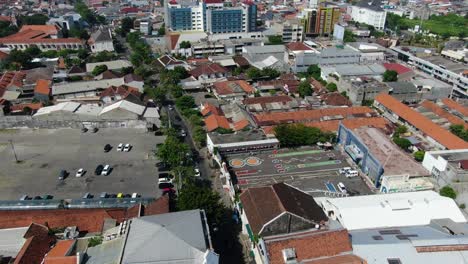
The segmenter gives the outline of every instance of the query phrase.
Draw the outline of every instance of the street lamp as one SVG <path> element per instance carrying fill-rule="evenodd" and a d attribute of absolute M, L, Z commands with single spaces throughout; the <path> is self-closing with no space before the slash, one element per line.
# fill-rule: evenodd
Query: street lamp
<path fill-rule="evenodd" d="M 17 157 L 17 156 L 13 143 L 13 142 L 10 138 L 9 142 L 11 147 L 14 154 L 15 159 L 18 164 L 19 161 Z"/>

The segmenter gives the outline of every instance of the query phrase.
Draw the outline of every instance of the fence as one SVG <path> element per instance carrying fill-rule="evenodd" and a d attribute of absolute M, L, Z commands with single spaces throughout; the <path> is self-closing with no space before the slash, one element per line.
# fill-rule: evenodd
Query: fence
<path fill-rule="evenodd" d="M 81 120 L 74 120 L 64 119 L 58 118 L 54 120 L 40 120 L 33 118 L 30 116 L 4 116 L 0 118 L 0 129 L 17 128 L 40 128 L 45 129 L 68 128 L 77 128 L 77 129 L 85 127 L 110 128 L 143 128 L 147 127 L 147 122 L 140 120 L 120 120 L 116 121 L 112 120 L 95 120 L 91 121 Z"/>

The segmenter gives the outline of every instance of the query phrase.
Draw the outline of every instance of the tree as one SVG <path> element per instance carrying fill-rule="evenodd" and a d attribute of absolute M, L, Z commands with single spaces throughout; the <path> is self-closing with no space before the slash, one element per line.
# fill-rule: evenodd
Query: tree
<path fill-rule="evenodd" d="M 351 42 L 355 42 L 355 39 L 353 34 L 352 31 L 348 30 L 345 30 L 344 35 L 343 41 L 344 43 Z"/>
<path fill-rule="evenodd" d="M 182 41 L 179 46 L 180 46 L 181 49 L 187 49 L 191 47 L 191 43 L 188 41 Z"/>
<path fill-rule="evenodd" d="M 207 182 L 202 180 L 192 178 L 188 178 L 185 183 L 182 187 L 178 195 L 176 202 L 176 206 L 177 210 L 185 210 L 202 209 L 205 211 L 208 220 L 210 224 L 217 223 L 215 224 L 220 224 L 225 209 L 224 205 L 220 201 L 221 198 L 219 194 L 213 190 Z"/>
<path fill-rule="evenodd" d="M 0 21 L 0 37 L 5 37 L 11 35 L 19 31 L 18 27 L 17 27 L 13 25 L 9 22 L 4 21 Z"/>
<path fill-rule="evenodd" d="M 120 32 L 119 32 L 122 37 L 125 37 L 134 27 L 134 20 L 136 19 L 128 17 L 124 17 L 121 22 Z"/>
<path fill-rule="evenodd" d="M 386 82 L 394 82 L 398 80 L 398 73 L 396 71 L 390 70 L 386 70 L 383 75 L 383 81 Z"/>
<path fill-rule="evenodd" d="M 172 135 L 168 135 L 164 143 L 158 146 L 157 156 L 164 162 L 168 163 L 172 167 L 176 167 L 182 165 L 185 159 L 186 155 L 189 151 L 189 147 L 185 144 L 180 142 L 176 137 Z"/>
<path fill-rule="evenodd" d="M 415 160 L 419 162 L 423 161 L 425 153 L 424 151 L 416 151 L 414 154 L 414 156 Z"/>
<path fill-rule="evenodd" d="M 193 97 L 188 95 L 184 95 L 176 99 L 176 105 L 180 110 L 189 109 L 196 107 L 195 102 Z"/>
<path fill-rule="evenodd" d="M 404 134 L 408 132 L 408 128 L 407 127 L 403 125 L 400 125 L 396 128 L 395 132 L 399 134 L 400 136 L 400 134 Z"/>
<path fill-rule="evenodd" d="M 299 86 L 298 87 L 298 91 L 300 96 L 304 98 L 306 96 L 311 96 L 312 94 L 312 88 L 310 84 L 307 80 L 300 82 Z"/>
<path fill-rule="evenodd" d="M 93 69 L 92 73 L 95 77 L 96 76 L 108 70 L 108 69 L 107 65 L 98 65 Z"/>
<path fill-rule="evenodd" d="M 328 83 L 326 87 L 326 89 L 330 92 L 334 92 L 338 90 L 337 87 L 338 86 L 334 83 Z"/>
<path fill-rule="evenodd" d="M 321 73 L 321 68 L 317 65 L 310 65 L 307 70 L 307 74 L 317 80 L 320 79 Z"/>
<path fill-rule="evenodd" d="M 275 69 L 268 67 L 267 67 L 263 69 L 262 68 L 261 73 L 262 77 L 264 77 L 268 79 L 272 79 L 276 78 L 280 76 L 280 72 Z"/>
<path fill-rule="evenodd" d="M 26 16 L 21 16 L 19 17 L 17 22 L 19 26 L 26 25 L 45 25 L 46 23 L 49 19 L 46 15 L 42 14 L 32 14 L 34 15 Z"/>
<path fill-rule="evenodd" d="M 408 148 L 412 145 L 410 141 L 407 139 L 406 138 L 394 137 L 393 139 L 394 143 L 404 150 L 408 150 Z"/>
<path fill-rule="evenodd" d="M 279 45 L 283 44 L 282 36 L 278 35 L 279 36 L 268 36 L 268 43 L 271 45 Z"/>
<path fill-rule="evenodd" d="M 170 92 L 171 90 L 171 94 L 174 98 L 178 98 L 182 96 L 183 96 L 183 91 L 184 93 L 182 86 L 178 85 L 170 85 L 169 88 Z"/>
<path fill-rule="evenodd" d="M 441 196 L 448 197 L 456 200 L 457 194 L 453 188 L 447 185 L 440 189 L 439 193 Z"/>
<path fill-rule="evenodd" d="M 274 127 L 274 132 L 277 139 L 279 140 L 282 147 L 296 147 L 306 145 L 314 145 L 318 142 L 333 142 L 337 136 L 334 133 L 321 131 L 319 128 L 313 127 L 308 127 L 303 124 L 297 123 L 299 124 L 282 124 Z"/>
<path fill-rule="evenodd" d="M 249 67 L 251 68 L 247 69 L 246 73 L 248 78 L 251 79 L 257 79 L 261 77 L 261 71 L 258 69 L 254 67 Z"/>
<path fill-rule="evenodd" d="M 158 33 L 159 36 L 164 36 L 166 32 L 165 28 L 165 24 L 161 24 L 163 25 L 159 28 Z"/>
<path fill-rule="evenodd" d="M 462 125 L 451 125 L 450 128 L 450 130 L 453 134 L 466 141 L 468 141 L 468 129 L 464 129 L 464 126 Z"/>
<path fill-rule="evenodd" d="M 30 56 L 32 57 L 36 57 L 40 55 L 42 53 L 40 49 L 35 45 L 31 45 L 30 47 L 26 48 L 24 52 Z"/>
<path fill-rule="evenodd" d="M 90 36 L 87 30 L 83 29 L 79 27 L 72 27 L 69 32 L 69 36 L 82 39 L 84 40 L 88 40 L 90 37 Z"/>

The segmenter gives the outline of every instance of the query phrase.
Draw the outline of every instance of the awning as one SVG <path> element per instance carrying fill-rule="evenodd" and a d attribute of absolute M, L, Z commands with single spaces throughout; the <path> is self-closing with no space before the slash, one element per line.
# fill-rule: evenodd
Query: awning
<path fill-rule="evenodd" d="M 252 232 L 251 228 L 249 224 L 246 224 L 247 231 L 250 239 L 252 242 L 255 242 L 254 237 L 253 230 Z"/>

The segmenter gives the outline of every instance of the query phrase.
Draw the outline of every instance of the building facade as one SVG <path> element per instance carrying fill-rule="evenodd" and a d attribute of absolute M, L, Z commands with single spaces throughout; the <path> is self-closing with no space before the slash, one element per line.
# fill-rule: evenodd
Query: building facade
<path fill-rule="evenodd" d="M 304 23 L 305 34 L 313 36 L 314 35 L 328 35 L 332 34 L 334 29 L 334 25 L 338 23 L 341 17 L 341 12 L 340 8 L 336 7 L 320 7 L 317 9 L 311 9 L 305 10 L 306 14 L 305 18 Z"/>
<path fill-rule="evenodd" d="M 213 0 L 206 0 L 200 4 L 195 2 L 180 4 L 173 0 L 166 4 L 166 26 L 172 31 L 201 31 L 208 32 L 212 34 L 217 34 L 241 32 L 251 32 L 256 31 L 256 26 L 257 10 L 256 5 L 252 2 L 247 2 L 235 7 L 224 7 L 223 1 Z"/>
<path fill-rule="evenodd" d="M 351 6 L 349 10 L 352 20 L 360 23 L 364 23 L 370 25 L 379 30 L 383 30 L 385 26 L 386 16 L 386 11 L 381 8 L 381 2 L 376 0 L 370 2 L 365 0 L 360 2 L 356 5 Z"/>

